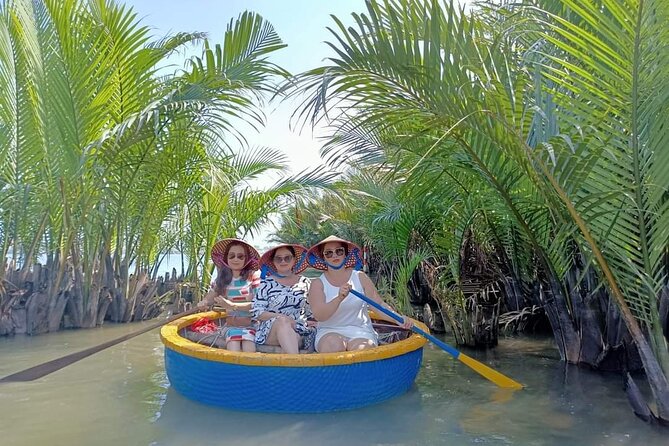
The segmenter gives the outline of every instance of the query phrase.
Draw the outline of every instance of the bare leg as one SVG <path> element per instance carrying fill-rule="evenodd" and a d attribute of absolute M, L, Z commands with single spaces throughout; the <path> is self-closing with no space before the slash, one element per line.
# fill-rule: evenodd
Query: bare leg
<path fill-rule="evenodd" d="M 347 347 L 346 345 L 348 351 L 361 350 L 371 348 L 377 346 L 371 340 L 363 338 L 356 338 L 354 339 L 350 339 L 347 343 Z"/>
<path fill-rule="evenodd" d="M 335 333 L 330 333 L 323 336 L 319 341 L 316 350 L 321 353 L 339 352 L 347 350 L 346 342 L 346 338 Z"/>
<path fill-rule="evenodd" d="M 294 330 L 290 321 L 284 318 L 277 318 L 272 325 L 272 327 L 266 341 L 266 344 L 271 345 L 279 345 L 284 353 L 291 354 L 295 354 L 299 353 L 299 335 Z"/>
<path fill-rule="evenodd" d="M 256 347 L 255 342 L 246 340 L 242 341 L 241 342 L 241 347 L 242 351 L 247 352 L 252 352 L 250 353 L 256 352 Z"/>
<path fill-rule="evenodd" d="M 241 351 L 241 342 L 239 341 L 228 341 L 226 344 L 226 349 L 230 351 L 237 351 L 235 352 Z"/>

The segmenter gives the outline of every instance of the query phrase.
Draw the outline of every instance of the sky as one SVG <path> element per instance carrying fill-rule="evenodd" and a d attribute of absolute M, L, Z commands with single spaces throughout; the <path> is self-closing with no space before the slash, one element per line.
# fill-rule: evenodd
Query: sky
<path fill-rule="evenodd" d="M 136 11 L 143 24 L 150 27 L 155 38 L 161 38 L 168 34 L 197 31 L 207 33 L 211 43 L 221 43 L 227 24 L 246 9 L 258 13 L 271 23 L 287 47 L 273 54 L 271 60 L 294 74 L 321 65 L 325 58 L 333 54 L 324 41 L 331 40 L 332 36 L 326 27 L 335 25 L 330 14 L 335 15 L 345 23 L 352 23 L 351 12 L 365 12 L 364 0 L 217 0 L 121 0 Z M 290 119 L 296 103 L 287 103 L 271 104 L 265 111 L 267 118 L 266 126 L 257 133 L 251 129 L 244 134 L 250 146 L 265 146 L 280 150 L 286 155 L 292 174 L 323 164 L 319 154 L 318 128 L 314 133 L 309 126 L 294 131 L 290 129 Z M 272 227 L 267 227 L 251 241 L 262 248 Z"/>
<path fill-rule="evenodd" d="M 272 55 L 271 60 L 292 73 L 298 73 L 320 65 L 326 57 L 333 54 L 324 42 L 331 36 L 325 27 L 333 25 L 332 14 L 350 23 L 351 11 L 364 12 L 364 0 L 339 0 L 335 1 L 315 0 L 274 0 L 218 0 L 125 0 L 125 4 L 132 6 L 144 23 L 151 28 L 156 38 L 180 31 L 195 31 L 206 32 L 213 43 L 222 42 L 225 29 L 230 20 L 246 10 L 257 12 L 270 22 L 287 46 Z M 282 150 L 287 156 L 294 173 L 321 163 L 319 152 L 320 145 L 308 126 L 299 131 L 291 131 L 289 127 L 290 117 L 294 110 L 295 104 L 277 102 L 266 109 L 267 126 L 258 133 L 250 130 L 244 134 L 251 146 L 266 146 Z"/>

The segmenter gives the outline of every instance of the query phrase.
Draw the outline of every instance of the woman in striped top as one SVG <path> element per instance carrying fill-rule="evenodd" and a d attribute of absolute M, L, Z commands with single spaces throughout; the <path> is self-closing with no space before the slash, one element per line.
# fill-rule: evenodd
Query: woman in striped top
<path fill-rule="evenodd" d="M 225 308 L 227 315 L 223 335 L 226 341 L 226 349 L 233 351 L 255 352 L 255 329 L 253 325 L 251 310 L 254 294 L 259 285 L 258 261 L 259 257 L 258 252 L 250 245 L 242 240 L 232 239 L 225 239 L 216 243 L 212 249 L 212 259 L 218 270 L 218 274 L 209 291 L 198 305 L 201 309 L 215 304 Z"/>

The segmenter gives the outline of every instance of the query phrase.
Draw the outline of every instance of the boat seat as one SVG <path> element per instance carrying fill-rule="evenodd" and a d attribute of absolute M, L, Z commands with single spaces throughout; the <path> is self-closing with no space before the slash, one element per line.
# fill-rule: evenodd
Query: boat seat
<path fill-rule="evenodd" d="M 256 349 L 258 352 L 265 353 L 273 353 L 275 354 L 282 353 L 281 347 L 268 345 L 256 344 Z M 304 354 L 313 353 L 313 350 L 300 349 L 298 353 Z"/>
<path fill-rule="evenodd" d="M 373 321 L 373 325 L 378 335 L 379 345 L 383 345 L 400 341 L 409 337 L 411 331 L 400 328 L 396 325 Z M 225 343 L 223 338 L 218 331 L 211 333 L 201 333 L 193 331 L 188 328 L 185 328 L 180 331 L 181 336 L 191 341 L 211 347 L 225 349 Z M 282 352 L 280 346 L 275 346 L 256 344 L 256 352 L 277 354 Z M 305 354 L 314 353 L 313 347 L 312 349 L 301 349 L 300 353 Z"/>
<path fill-rule="evenodd" d="M 194 342 L 211 347 L 213 347 L 225 349 L 225 345 L 224 338 L 217 332 L 205 334 L 193 331 L 187 328 L 181 330 L 180 335 L 185 338 Z M 282 353 L 280 346 L 275 346 L 256 344 L 256 351 L 263 353 Z M 301 349 L 300 353 L 304 354 L 313 353 L 313 349 Z"/>

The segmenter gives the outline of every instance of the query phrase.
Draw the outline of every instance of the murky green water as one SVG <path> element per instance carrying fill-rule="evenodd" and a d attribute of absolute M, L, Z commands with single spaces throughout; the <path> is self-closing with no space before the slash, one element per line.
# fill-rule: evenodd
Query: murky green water
<path fill-rule="evenodd" d="M 669 432 L 647 426 L 632 415 L 624 394 L 620 377 L 599 375 L 560 364 L 550 339 L 505 339 L 496 350 L 477 358 L 528 386 L 525 390 L 511 394 L 503 392 L 439 350 L 428 346 L 425 350 L 424 365 L 415 385 L 408 394 L 380 405 L 348 412 L 313 415 L 284 415 L 239 413 L 202 405 L 185 399 L 170 389 L 163 368 L 163 350 L 156 330 L 106 350 L 35 382 L 0 385 L 0 444 L 4 446 L 43 445 L 291 445 L 476 445 L 669 445 Z M 139 325 L 120 325 L 85 331 L 71 331 L 36 337 L 0 338 L 0 377 L 138 329 Z"/>

